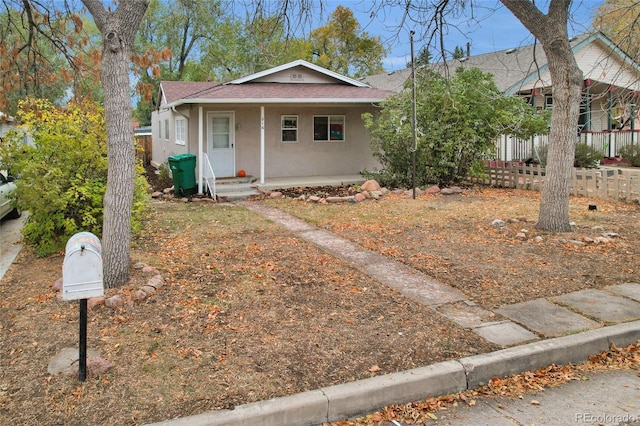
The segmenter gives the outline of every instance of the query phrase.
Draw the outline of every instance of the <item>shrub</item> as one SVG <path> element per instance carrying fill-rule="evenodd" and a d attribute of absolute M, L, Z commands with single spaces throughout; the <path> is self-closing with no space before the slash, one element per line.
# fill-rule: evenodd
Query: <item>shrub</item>
<path fill-rule="evenodd" d="M 618 154 L 627 162 L 634 167 L 640 167 L 640 144 L 635 143 L 637 144 L 624 146 L 623 148 L 619 149 Z"/>
<path fill-rule="evenodd" d="M 459 182 L 470 174 L 484 170 L 479 165 L 493 149 L 496 138 L 505 131 L 522 137 L 547 132 L 547 114 L 538 114 L 520 98 L 503 95 L 492 80 L 492 76 L 477 69 L 458 69 L 450 81 L 433 72 L 422 70 L 416 81 L 417 100 L 416 105 L 417 118 L 416 129 L 416 185 L 421 186 L 434 183 L 444 185 Z M 412 182 L 412 154 L 413 150 L 412 123 L 412 98 L 410 90 L 406 90 L 382 102 L 382 109 L 378 117 L 368 113 L 362 114 L 365 125 L 371 134 L 372 149 L 384 169 L 381 178 L 407 185 Z"/>
<path fill-rule="evenodd" d="M 106 190 L 107 172 L 106 133 L 104 115 L 101 107 L 95 103 L 70 104 L 65 107 L 55 106 L 45 100 L 28 99 L 20 103 L 18 117 L 22 123 L 22 132 L 27 131 L 34 141 L 34 145 L 24 145 L 22 135 L 18 132 L 9 133 L 0 146 L 0 156 L 19 177 L 17 181 L 16 201 L 19 208 L 30 212 L 29 217 L 22 230 L 26 242 L 34 246 L 37 254 L 41 256 L 50 254 L 64 247 L 67 240 L 77 232 L 88 231 L 101 237 L 103 216 L 103 198 Z M 134 199 L 132 209 L 132 224 L 135 230 L 140 222 L 148 198 L 146 181 L 143 174 L 143 168 L 139 166 L 134 188 Z"/>
<path fill-rule="evenodd" d="M 575 148 L 574 167 L 579 168 L 597 168 L 603 158 L 603 154 L 598 150 L 590 146 L 583 143 L 578 143 Z"/>

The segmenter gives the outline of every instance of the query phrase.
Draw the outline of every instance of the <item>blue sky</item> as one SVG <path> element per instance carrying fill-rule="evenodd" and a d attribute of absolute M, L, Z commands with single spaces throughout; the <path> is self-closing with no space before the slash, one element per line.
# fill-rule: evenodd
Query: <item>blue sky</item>
<path fill-rule="evenodd" d="M 450 52 L 458 45 L 466 49 L 466 43 L 470 41 L 472 55 L 510 48 L 533 43 L 533 38 L 529 32 L 509 11 L 496 0 L 476 0 L 474 4 L 479 5 L 474 10 L 474 19 L 470 22 L 470 15 L 447 19 L 457 24 L 445 36 L 445 49 Z M 419 40 L 420 28 L 407 25 L 398 31 L 402 9 L 391 10 L 384 14 L 380 13 L 372 17 L 370 13 L 375 0 L 325 0 L 326 18 L 339 5 L 350 8 L 363 29 L 371 35 L 380 36 L 383 42 L 390 44 L 391 50 L 384 62 L 385 70 L 390 71 L 405 68 L 410 59 L 409 31 L 413 29 L 416 33 L 414 47 L 416 55 L 425 42 Z M 574 0 L 569 28 L 570 36 L 589 31 L 595 11 L 603 0 Z M 439 59 L 440 53 L 432 50 L 434 60 Z M 545 0 L 539 0 L 538 3 L 544 4 Z"/>

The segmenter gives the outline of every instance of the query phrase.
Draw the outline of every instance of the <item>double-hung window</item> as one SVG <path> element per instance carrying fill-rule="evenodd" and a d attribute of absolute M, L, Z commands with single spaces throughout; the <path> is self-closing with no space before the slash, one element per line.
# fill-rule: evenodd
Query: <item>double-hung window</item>
<path fill-rule="evenodd" d="M 164 126 L 165 134 L 165 139 L 168 140 L 169 140 L 170 133 L 169 130 L 169 121 L 170 120 L 166 119 L 164 121 L 165 128 Z"/>
<path fill-rule="evenodd" d="M 186 145 L 186 121 L 184 117 L 177 117 L 175 120 L 175 130 L 176 138 L 175 143 L 179 145 Z"/>
<path fill-rule="evenodd" d="M 344 141 L 345 119 L 345 115 L 318 115 L 313 117 L 313 132 L 314 130 L 313 140 L 317 142 Z"/>
<path fill-rule="evenodd" d="M 284 143 L 293 143 L 298 141 L 298 115 L 282 115 L 281 118 L 281 141 Z"/>

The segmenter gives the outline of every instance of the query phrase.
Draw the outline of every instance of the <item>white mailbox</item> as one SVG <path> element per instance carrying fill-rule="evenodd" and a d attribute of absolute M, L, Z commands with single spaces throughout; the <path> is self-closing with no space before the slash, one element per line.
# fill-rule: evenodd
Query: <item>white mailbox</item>
<path fill-rule="evenodd" d="M 66 249 L 65 258 L 63 264 L 63 279 L 62 292 L 63 300 L 73 300 L 86 299 L 104 295 L 103 274 L 103 269 L 101 251 L 101 244 L 98 238 L 93 234 L 89 232 L 80 232 L 71 237 L 66 244 Z"/>

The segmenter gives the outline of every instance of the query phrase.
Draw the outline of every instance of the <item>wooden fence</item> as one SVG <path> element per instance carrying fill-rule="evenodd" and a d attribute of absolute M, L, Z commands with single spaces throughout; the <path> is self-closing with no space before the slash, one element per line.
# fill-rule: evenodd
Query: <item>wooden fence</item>
<path fill-rule="evenodd" d="M 136 149 L 136 157 L 142 160 L 144 166 L 149 164 L 151 159 L 152 145 L 152 139 L 151 135 L 135 135 Z"/>
<path fill-rule="evenodd" d="M 634 168 L 612 168 L 588 169 L 573 168 L 571 186 L 571 195 L 579 195 L 598 198 L 608 198 L 630 202 L 640 202 L 640 169 Z M 472 178 L 473 182 L 497 187 L 536 190 L 541 191 L 545 176 L 545 169 L 539 165 L 529 165 L 519 162 L 488 161 L 485 167 L 485 175 L 481 178 Z"/>

